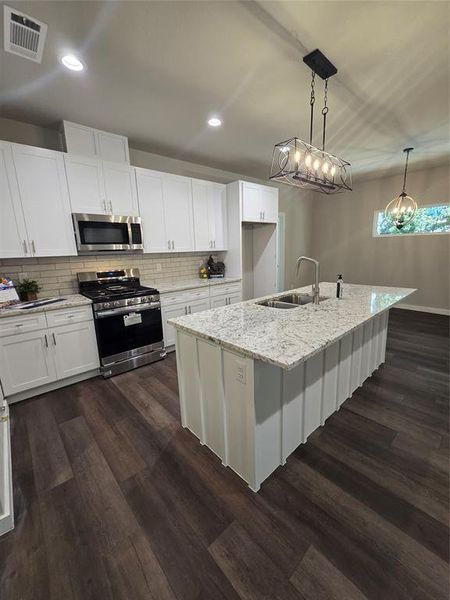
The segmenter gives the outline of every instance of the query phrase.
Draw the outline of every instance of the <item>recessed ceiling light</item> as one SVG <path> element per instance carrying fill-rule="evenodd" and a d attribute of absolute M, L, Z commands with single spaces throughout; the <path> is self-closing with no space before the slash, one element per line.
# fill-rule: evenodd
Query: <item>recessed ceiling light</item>
<path fill-rule="evenodd" d="M 208 125 L 212 127 L 218 127 L 222 125 L 222 121 L 220 118 L 216 117 L 213 117 L 208 120 Z"/>
<path fill-rule="evenodd" d="M 85 68 L 84 67 L 83 63 L 75 56 L 71 54 L 61 57 L 61 61 L 64 66 L 69 69 L 75 71 L 81 71 Z"/>

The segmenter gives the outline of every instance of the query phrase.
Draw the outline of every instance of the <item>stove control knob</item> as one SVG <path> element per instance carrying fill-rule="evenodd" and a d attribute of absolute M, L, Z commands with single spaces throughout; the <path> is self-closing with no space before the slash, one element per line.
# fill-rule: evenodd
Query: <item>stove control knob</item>
<path fill-rule="evenodd" d="M 119 307 L 120 305 L 120 301 L 115 301 L 114 304 L 115 307 Z"/>
<path fill-rule="evenodd" d="M 106 302 L 102 304 L 102 308 L 105 309 L 107 309 L 111 307 L 111 303 L 107 302 Z"/>

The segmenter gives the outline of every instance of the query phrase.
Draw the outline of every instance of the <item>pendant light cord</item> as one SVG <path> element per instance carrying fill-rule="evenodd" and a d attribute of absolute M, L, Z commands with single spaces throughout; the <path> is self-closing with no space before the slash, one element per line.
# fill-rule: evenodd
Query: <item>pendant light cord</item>
<path fill-rule="evenodd" d="M 325 151 L 326 131 L 326 122 L 328 110 L 329 110 L 327 104 L 328 83 L 328 79 L 325 80 L 324 89 L 324 105 L 322 110 L 323 120 L 323 129 L 322 146 L 322 150 Z"/>
<path fill-rule="evenodd" d="M 313 117 L 314 113 L 315 93 L 315 73 L 313 70 L 312 72 L 311 87 L 310 108 L 310 134 L 309 139 L 310 145 L 312 145 L 313 131 Z"/>
<path fill-rule="evenodd" d="M 414 149 L 412 148 L 406 148 L 405 147 L 404 152 L 406 152 L 406 160 L 405 165 L 404 176 L 403 185 L 402 194 L 405 194 L 406 189 L 406 185 L 407 171 L 408 167 L 409 153 Z"/>

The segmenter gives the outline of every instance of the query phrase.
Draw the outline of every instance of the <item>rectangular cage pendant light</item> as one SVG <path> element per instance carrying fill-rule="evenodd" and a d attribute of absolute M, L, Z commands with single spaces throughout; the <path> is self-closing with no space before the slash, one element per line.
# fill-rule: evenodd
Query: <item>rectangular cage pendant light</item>
<path fill-rule="evenodd" d="M 339 157 L 325 151 L 326 129 L 326 124 L 328 109 L 327 103 L 328 79 L 337 72 L 337 68 L 317 49 L 303 58 L 304 62 L 310 67 L 312 72 L 310 110 L 310 139 L 309 144 L 296 136 L 278 143 L 274 146 L 270 179 L 298 187 L 312 190 L 327 194 L 331 194 L 352 190 L 351 169 L 350 163 Z M 324 106 L 322 110 L 323 124 L 322 150 L 312 144 L 315 92 L 315 77 L 316 73 L 325 81 Z"/>

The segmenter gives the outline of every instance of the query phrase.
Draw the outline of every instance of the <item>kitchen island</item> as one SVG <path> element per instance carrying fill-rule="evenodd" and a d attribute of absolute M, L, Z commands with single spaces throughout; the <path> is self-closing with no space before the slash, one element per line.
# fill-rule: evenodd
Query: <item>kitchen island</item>
<path fill-rule="evenodd" d="M 170 320 L 177 331 L 176 351 L 182 425 L 190 430 L 221 459 L 223 464 L 232 468 L 256 493 L 262 483 L 315 430 L 384 362 L 389 309 L 416 290 L 412 289 L 345 284 L 344 298 L 335 298 L 336 283 L 320 283 L 322 300 L 318 305 L 312 303 L 285 310 L 260 304 L 268 299 L 275 299 L 287 293 L 252 300 Z M 307 293 L 311 288 L 302 288 L 291 292 Z"/>

